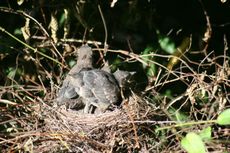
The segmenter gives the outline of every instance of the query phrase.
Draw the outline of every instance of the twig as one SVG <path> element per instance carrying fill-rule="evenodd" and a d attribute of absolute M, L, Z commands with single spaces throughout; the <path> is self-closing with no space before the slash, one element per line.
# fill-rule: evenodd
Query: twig
<path fill-rule="evenodd" d="M 107 41 L 108 37 L 108 35 L 106 23 L 100 6 L 99 4 L 98 7 L 102 20 L 105 32 L 105 36 L 104 45 L 105 54 L 106 54 L 108 47 Z"/>
<path fill-rule="evenodd" d="M 43 53 L 32 47 L 19 39 L 10 33 L 0 26 L 0 31 L 4 32 L 5 33 L 10 36 L 10 37 L 14 39 L 26 47 L 34 51 L 34 53 L 37 53 L 43 56 L 43 57 L 47 57 L 46 58 L 51 60 L 55 62 L 56 63 L 60 64 L 60 65 L 64 66 L 64 65 L 55 59 L 54 59 Z"/>
<path fill-rule="evenodd" d="M 9 13 L 18 14 L 30 19 L 36 23 L 40 28 L 41 30 L 47 38 L 49 38 L 54 49 L 62 59 L 64 61 L 63 57 L 62 56 L 59 52 L 55 46 L 53 41 L 46 30 L 45 29 L 38 21 L 29 15 L 24 12 L 20 10 L 16 10 L 16 11 L 12 9 L 4 7 L 0 7 L 0 11 L 6 12 Z M 21 41 L 18 39 L 15 39 L 17 37 L 12 37 L 13 35 L 11 37 L 18 41 L 19 40 L 20 44 L 21 43 L 25 46 L 33 50 L 35 51 L 33 52 L 37 52 L 41 55 L 61 65 L 64 67 L 66 67 L 63 64 L 54 59 L 50 57 L 49 57 L 41 52 L 38 51 L 25 43 Z M 6 31 L 5 29 L 1 27 L 1 29 L 0 30 L 4 32 L 5 31 Z"/>
<path fill-rule="evenodd" d="M 13 105 L 17 105 L 17 103 L 4 99 L 0 99 L 0 103 L 8 104 Z"/>
<path fill-rule="evenodd" d="M 127 113 L 131 121 L 132 127 L 134 128 L 132 128 L 134 132 L 134 136 L 136 137 L 134 137 L 136 142 L 135 147 L 136 148 L 140 148 L 139 139 L 138 135 L 137 134 L 137 128 L 134 122 L 134 120 L 130 112 L 129 106 L 126 104 L 126 107 Z"/>

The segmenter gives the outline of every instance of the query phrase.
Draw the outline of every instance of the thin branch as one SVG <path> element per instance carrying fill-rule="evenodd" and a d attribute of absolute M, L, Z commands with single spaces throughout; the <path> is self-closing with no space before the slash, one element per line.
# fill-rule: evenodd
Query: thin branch
<path fill-rule="evenodd" d="M 104 45 L 105 54 L 106 54 L 108 47 L 107 41 L 108 37 L 108 34 L 107 29 L 106 22 L 103 15 L 100 5 L 98 5 L 98 8 L 100 13 L 104 28 L 105 32 L 105 36 Z"/>

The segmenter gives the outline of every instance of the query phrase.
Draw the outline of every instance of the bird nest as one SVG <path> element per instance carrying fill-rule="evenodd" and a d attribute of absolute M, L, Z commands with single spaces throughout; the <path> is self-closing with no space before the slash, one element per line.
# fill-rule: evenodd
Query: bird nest
<path fill-rule="evenodd" d="M 40 144 L 36 146 L 36 150 L 44 152 L 58 152 L 56 151 L 65 152 L 103 152 L 126 151 L 131 151 L 143 149 L 145 147 L 148 140 L 146 133 L 152 133 L 150 129 L 153 124 L 146 126 L 146 123 L 141 121 L 148 120 L 153 117 L 156 109 L 153 105 L 145 104 L 149 102 L 147 102 L 135 95 L 123 101 L 122 105 L 118 108 L 112 111 L 108 111 L 104 113 L 98 114 L 83 114 L 73 110 L 67 109 L 63 106 L 58 108 L 54 107 L 47 106 L 44 102 L 42 106 L 41 105 L 43 111 L 41 115 L 43 119 L 44 123 L 42 130 L 46 135 L 43 140 L 40 140 Z"/>

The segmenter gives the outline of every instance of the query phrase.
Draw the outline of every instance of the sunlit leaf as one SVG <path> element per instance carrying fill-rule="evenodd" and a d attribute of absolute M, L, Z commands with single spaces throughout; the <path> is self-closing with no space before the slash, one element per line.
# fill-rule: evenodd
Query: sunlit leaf
<path fill-rule="evenodd" d="M 222 125 L 230 125 L 230 109 L 228 109 L 224 110 L 218 117 L 217 120 L 217 124 Z"/>
<path fill-rule="evenodd" d="M 24 1 L 25 0 L 17 0 L 17 4 L 20 5 L 22 5 Z"/>
<path fill-rule="evenodd" d="M 173 42 L 172 41 L 169 37 L 161 37 L 163 38 L 159 39 L 159 43 L 162 49 L 168 53 L 170 54 L 174 54 L 174 53 L 176 50 L 175 43 Z"/>
<path fill-rule="evenodd" d="M 202 130 L 199 134 L 199 135 L 202 139 L 203 140 L 210 140 L 211 138 L 211 133 L 212 131 L 210 126 Z"/>
<path fill-rule="evenodd" d="M 173 53 L 174 56 L 170 58 L 169 62 L 167 66 L 168 69 L 171 70 L 172 70 L 173 67 L 179 62 L 181 57 L 185 51 L 189 48 L 191 42 L 190 37 L 185 37 L 181 43 L 177 48 L 174 48 Z"/>
<path fill-rule="evenodd" d="M 187 134 L 185 138 L 182 139 L 181 144 L 184 149 L 189 153 L 203 153 L 207 152 L 205 150 L 205 146 L 200 136 L 193 132 L 191 132 Z"/>

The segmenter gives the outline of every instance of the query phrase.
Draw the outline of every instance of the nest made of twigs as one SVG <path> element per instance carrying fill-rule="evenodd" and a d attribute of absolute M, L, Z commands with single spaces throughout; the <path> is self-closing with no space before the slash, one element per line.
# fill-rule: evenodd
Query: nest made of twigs
<path fill-rule="evenodd" d="M 87 114 L 79 113 L 74 110 L 67 109 L 64 107 L 57 108 L 49 106 L 44 103 L 41 107 L 43 111 L 42 115 L 41 115 L 44 121 L 44 125 L 42 128 L 43 132 L 47 133 L 50 140 L 45 139 L 37 146 L 35 150 L 39 150 L 43 152 L 58 152 L 56 151 L 65 152 L 109 152 L 129 150 L 139 150 L 145 146 L 146 146 L 144 136 L 140 134 L 141 128 L 137 127 L 142 125 L 135 122 L 136 121 L 141 121 L 146 120 L 153 115 L 154 110 L 153 106 L 146 104 L 146 101 L 142 100 L 137 95 L 133 95 L 122 103 L 121 107 L 114 110 L 99 114 Z M 54 147 L 43 147 L 48 144 Z"/>

